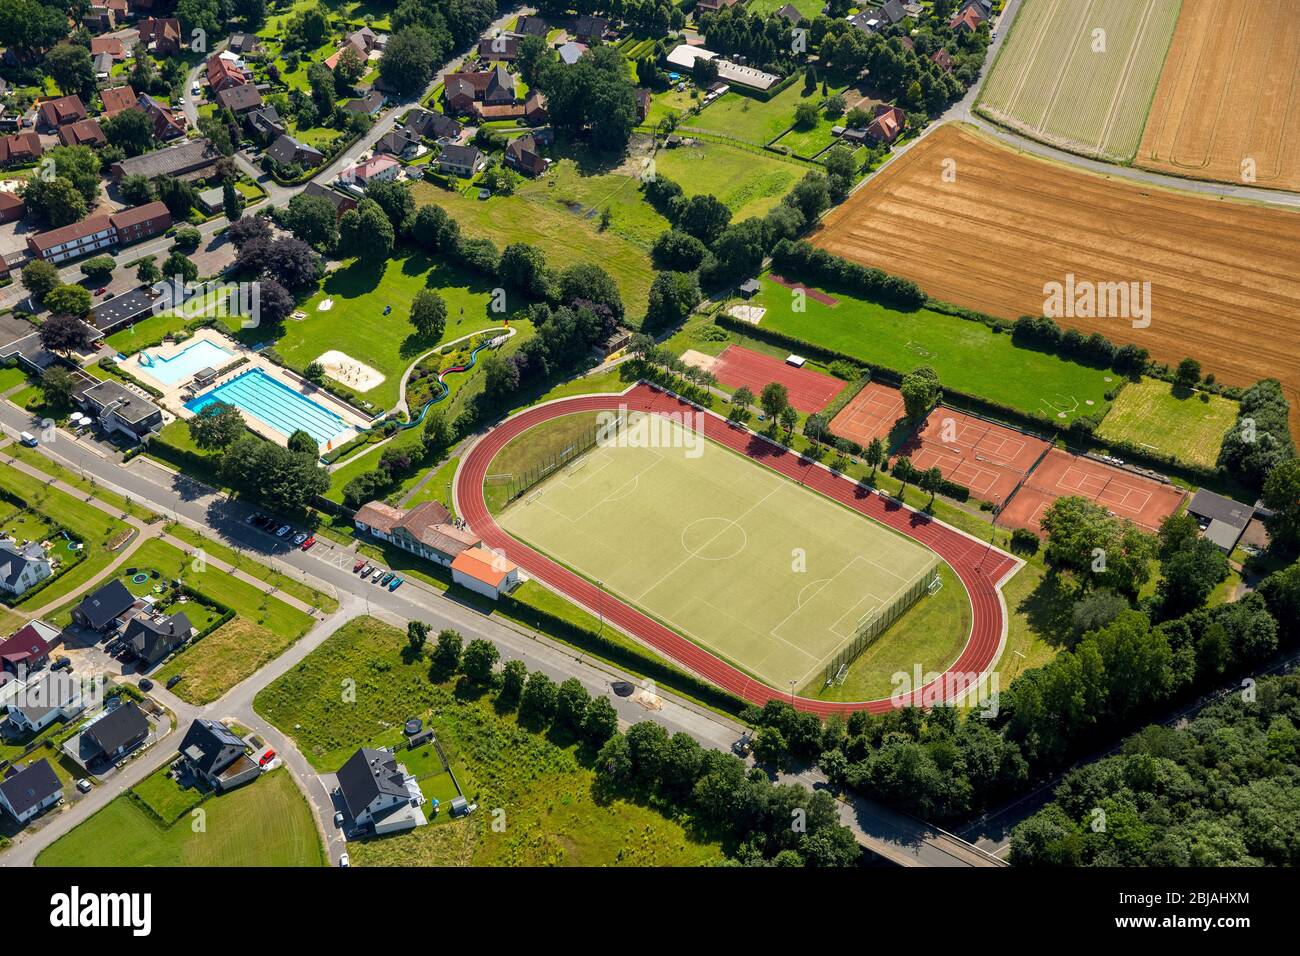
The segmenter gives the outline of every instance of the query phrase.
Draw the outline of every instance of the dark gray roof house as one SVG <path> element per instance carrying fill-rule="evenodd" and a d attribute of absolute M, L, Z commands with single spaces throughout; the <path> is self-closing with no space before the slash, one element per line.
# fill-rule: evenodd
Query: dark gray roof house
<path fill-rule="evenodd" d="M 797 8 L 790 4 L 787 4 L 776 11 L 777 14 L 787 19 L 791 24 L 796 26 L 803 20 L 803 16 Z"/>
<path fill-rule="evenodd" d="M 144 714 L 133 701 L 120 705 L 93 722 L 81 734 L 83 752 L 90 756 L 114 761 L 144 741 L 149 735 L 150 727 Z"/>
<path fill-rule="evenodd" d="M 1205 489 L 1199 489 L 1188 504 L 1187 512 L 1197 518 L 1204 528 L 1204 536 L 1225 552 L 1232 552 L 1255 513 L 1255 508 Z"/>
<path fill-rule="evenodd" d="M 246 754 L 244 741 L 224 724 L 199 717 L 193 721 L 178 749 L 189 770 L 215 789 L 222 792 L 258 776 L 259 768 Z"/>
<path fill-rule="evenodd" d="M 292 137 L 287 135 L 282 135 L 267 149 L 267 154 L 282 165 L 290 165 L 296 163 L 301 166 L 308 167 L 313 167 L 321 163 L 324 159 L 323 153 L 313 147 L 300 143 Z"/>
<path fill-rule="evenodd" d="M 89 318 L 90 323 L 99 332 L 106 335 L 130 323 L 153 313 L 159 295 L 150 287 L 133 289 L 101 302 L 92 309 Z"/>
<path fill-rule="evenodd" d="M 401 128 L 392 130 L 377 141 L 375 147 L 375 152 L 402 156 L 414 151 L 420 146 L 420 138 L 414 133 Z"/>
<path fill-rule="evenodd" d="M 386 99 L 383 93 L 376 90 L 371 89 L 358 98 L 348 101 L 343 108 L 349 111 L 373 115 L 382 109 Z"/>
<path fill-rule="evenodd" d="M 336 218 L 340 218 L 348 211 L 357 207 L 357 200 L 353 197 L 347 196 L 333 189 L 324 186 L 314 181 L 309 181 L 304 191 L 304 195 L 323 198 L 330 202 L 335 208 Z"/>
<path fill-rule="evenodd" d="M 153 615 L 139 614 L 129 622 L 123 636 L 123 640 L 137 657 L 148 665 L 156 664 L 182 645 L 192 635 L 193 627 L 183 611 L 172 615 L 159 614 Z"/>
<path fill-rule="evenodd" d="M 459 136 L 463 129 L 462 125 L 454 119 L 443 114 L 427 110 L 418 109 L 411 112 L 406 121 L 406 129 L 423 138 L 435 140 L 444 138 L 453 139 Z"/>
<path fill-rule="evenodd" d="M 146 437 L 162 425 L 162 409 L 142 395 L 135 392 L 116 381 L 104 379 L 77 396 L 77 401 L 86 411 L 95 415 L 103 429 L 108 432 L 120 432 L 138 441 Z"/>
<path fill-rule="evenodd" d="M 61 785 L 47 759 L 40 759 L 24 768 L 12 770 L 0 784 L 0 803 L 23 824 L 42 809 L 58 802 L 62 794 Z"/>
<path fill-rule="evenodd" d="M 227 47 L 230 51 L 241 54 L 252 52 L 258 49 L 260 45 L 259 38 L 254 34 L 239 32 L 231 35 Z"/>
<path fill-rule="evenodd" d="M 246 114 L 245 119 L 250 130 L 256 134 L 266 138 L 284 135 L 287 129 L 274 106 L 267 105 L 253 110 Z"/>
<path fill-rule="evenodd" d="M 340 794 L 351 816 L 358 827 L 374 826 L 376 834 L 419 826 L 427 822 L 419 806 L 424 799 L 414 778 L 399 764 L 392 750 L 360 748 L 336 773 Z"/>
<path fill-rule="evenodd" d="M 72 613 L 73 620 L 80 625 L 97 631 L 104 630 L 115 620 L 135 606 L 136 599 L 120 580 L 114 579 L 83 599 Z"/>
<path fill-rule="evenodd" d="M 50 562 L 44 548 L 36 541 L 20 547 L 16 542 L 4 540 L 0 542 L 0 589 L 11 595 L 17 595 L 30 588 L 33 581 L 50 576 L 51 570 Z"/>

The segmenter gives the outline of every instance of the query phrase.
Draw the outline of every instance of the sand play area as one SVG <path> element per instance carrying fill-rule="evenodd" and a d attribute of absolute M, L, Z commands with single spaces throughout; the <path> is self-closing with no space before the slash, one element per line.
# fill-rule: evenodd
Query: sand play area
<path fill-rule="evenodd" d="M 379 385 L 385 380 L 385 376 L 373 368 L 352 358 L 345 353 L 335 350 L 330 350 L 315 359 L 323 368 L 326 375 L 358 392 L 365 392 Z"/>
<path fill-rule="evenodd" d="M 716 357 L 708 355 L 697 350 L 692 349 L 688 349 L 681 355 L 681 359 L 684 364 L 696 367 L 706 371 L 710 371 L 716 361 Z"/>

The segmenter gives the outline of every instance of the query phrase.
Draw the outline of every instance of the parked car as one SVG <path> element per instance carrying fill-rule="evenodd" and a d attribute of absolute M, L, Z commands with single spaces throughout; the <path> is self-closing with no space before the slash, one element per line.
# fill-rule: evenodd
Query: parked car
<path fill-rule="evenodd" d="M 380 579 L 381 586 L 387 586 L 392 579 L 396 576 L 393 572 L 389 571 Z"/>
<path fill-rule="evenodd" d="M 349 855 L 345 852 L 340 855 L 339 866 L 342 868 L 346 868 L 350 866 L 350 862 Z"/>
<path fill-rule="evenodd" d="M 254 512 L 247 517 L 246 521 L 250 524 L 257 525 L 265 520 L 265 515 L 260 512 Z"/>
<path fill-rule="evenodd" d="M 373 566 L 366 562 L 360 570 L 360 576 L 363 578 L 368 577 L 373 569 Z"/>
<path fill-rule="evenodd" d="M 402 584 L 404 579 L 397 575 L 389 584 L 388 587 L 389 592 L 394 591 Z"/>
<path fill-rule="evenodd" d="M 336 827 L 341 828 L 343 827 L 344 819 L 344 815 L 341 811 L 337 811 L 334 816 L 334 823 Z"/>
<path fill-rule="evenodd" d="M 50 671 L 56 671 L 66 669 L 71 669 L 72 662 L 71 659 L 65 656 L 60 656 L 51 664 Z"/>
<path fill-rule="evenodd" d="M 308 535 L 304 532 L 299 532 L 294 534 L 291 540 L 294 546 L 300 546 L 307 539 Z"/>
<path fill-rule="evenodd" d="M 93 788 L 91 783 L 88 779 L 83 778 L 76 780 L 76 786 L 79 791 L 83 793 L 88 793 Z"/>
<path fill-rule="evenodd" d="M 147 692 L 152 690 L 154 686 L 153 681 L 147 678 L 142 678 L 139 682 L 139 688 L 143 691 Z"/>
<path fill-rule="evenodd" d="M 107 286 L 96 289 L 95 294 L 96 296 L 100 296 L 104 295 L 107 291 Z"/>
<path fill-rule="evenodd" d="M 276 751 L 273 749 L 267 749 L 260 759 L 259 762 L 259 766 L 264 767 L 276 757 Z"/>
<path fill-rule="evenodd" d="M 275 536 L 283 538 L 290 532 L 291 528 L 289 524 L 283 524 L 275 530 Z"/>
<path fill-rule="evenodd" d="M 182 674 L 177 674 L 169 678 L 165 685 L 166 689 L 170 690 L 183 679 L 184 675 Z"/>
<path fill-rule="evenodd" d="M 352 571 L 356 573 L 362 570 L 366 563 L 364 559 L 359 559 L 354 565 Z"/>
<path fill-rule="evenodd" d="M 316 543 L 316 538 L 309 535 L 301 545 L 301 550 L 306 551 L 313 547 Z"/>
<path fill-rule="evenodd" d="M 381 578 L 384 573 L 384 569 L 378 567 L 371 576 L 372 582 L 378 582 Z"/>

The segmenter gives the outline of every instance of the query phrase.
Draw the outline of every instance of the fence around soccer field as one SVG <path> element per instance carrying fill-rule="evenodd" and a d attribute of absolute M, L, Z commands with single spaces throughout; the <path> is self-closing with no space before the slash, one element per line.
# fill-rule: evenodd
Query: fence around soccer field
<path fill-rule="evenodd" d="M 505 475 L 488 475 L 486 481 L 490 483 L 505 484 L 508 488 L 507 502 L 513 502 L 551 475 L 563 468 L 575 462 L 598 444 L 608 442 L 618 436 L 627 423 L 624 415 L 617 415 L 607 422 L 598 422 L 559 452 L 548 454 L 526 468 L 522 473 Z"/>
<path fill-rule="evenodd" d="M 937 559 L 916 575 L 887 605 L 869 613 L 859 624 L 851 639 L 836 652 L 827 665 L 822 678 L 822 686 L 828 686 L 842 679 L 853 661 L 921 598 L 928 593 L 932 593 L 940 587 L 939 563 Z M 813 679 L 801 691 L 818 686 Z"/>

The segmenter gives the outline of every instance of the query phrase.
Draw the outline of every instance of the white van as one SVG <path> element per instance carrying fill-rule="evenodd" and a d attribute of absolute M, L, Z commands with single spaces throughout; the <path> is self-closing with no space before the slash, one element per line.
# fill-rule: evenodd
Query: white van
<path fill-rule="evenodd" d="M 38 445 L 38 441 L 35 436 L 26 431 L 20 433 L 20 443 L 29 447 L 34 447 Z"/>

